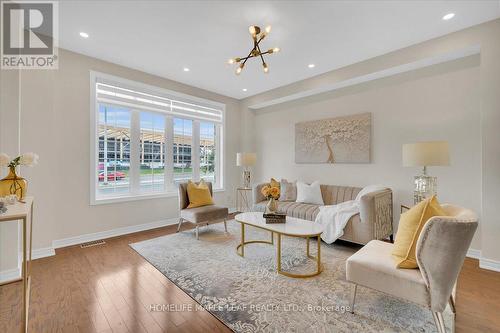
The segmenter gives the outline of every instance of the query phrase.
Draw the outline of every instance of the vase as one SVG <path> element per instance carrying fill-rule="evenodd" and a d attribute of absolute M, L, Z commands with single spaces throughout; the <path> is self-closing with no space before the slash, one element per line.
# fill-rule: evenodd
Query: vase
<path fill-rule="evenodd" d="M 8 175 L 4 178 L 0 180 L 0 198 L 5 196 L 14 194 L 17 196 L 18 200 L 22 200 L 26 194 L 27 182 L 24 178 L 17 176 L 15 167 L 10 167 L 10 171 Z"/>
<path fill-rule="evenodd" d="M 277 204 L 275 199 L 274 198 L 270 198 L 266 206 L 267 213 L 276 213 L 277 209 Z"/>

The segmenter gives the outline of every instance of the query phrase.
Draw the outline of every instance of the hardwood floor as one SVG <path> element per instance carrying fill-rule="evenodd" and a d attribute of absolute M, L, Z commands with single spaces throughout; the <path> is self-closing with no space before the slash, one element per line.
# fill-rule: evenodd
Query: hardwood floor
<path fill-rule="evenodd" d="M 202 332 L 232 332 L 227 327 L 206 311 L 180 311 L 182 306 L 195 306 L 196 302 L 166 278 L 129 247 L 130 243 L 174 233 L 175 225 L 161 228 L 106 240 L 106 245 L 87 248 L 71 247 L 58 250 L 56 256 L 33 261 L 32 270 L 32 290 L 29 327 L 31 332 Z M 477 260 L 467 259 L 459 279 L 457 297 L 457 332 L 500 332 L 500 273 L 479 269 Z M 0 332 L 20 332 L 21 283 L 13 283 L 0 287 Z M 163 312 L 150 311 L 150 304 L 177 304 L 179 311 Z"/>

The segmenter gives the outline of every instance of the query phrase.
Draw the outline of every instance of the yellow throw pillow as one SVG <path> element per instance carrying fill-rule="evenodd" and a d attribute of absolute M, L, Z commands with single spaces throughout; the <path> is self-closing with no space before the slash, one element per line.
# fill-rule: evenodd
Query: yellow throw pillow
<path fill-rule="evenodd" d="M 208 205 L 212 205 L 214 204 L 208 185 L 202 180 L 197 184 L 189 180 L 187 187 L 187 191 L 189 202 L 190 202 L 187 208 L 192 208 L 204 206 Z"/>
<path fill-rule="evenodd" d="M 401 215 L 397 234 L 392 253 L 392 255 L 396 262 L 398 268 L 419 268 L 416 259 L 416 245 L 422 229 L 427 221 L 434 216 L 444 216 L 446 215 L 442 208 L 438 202 L 436 196 L 434 196 L 419 203 Z"/>

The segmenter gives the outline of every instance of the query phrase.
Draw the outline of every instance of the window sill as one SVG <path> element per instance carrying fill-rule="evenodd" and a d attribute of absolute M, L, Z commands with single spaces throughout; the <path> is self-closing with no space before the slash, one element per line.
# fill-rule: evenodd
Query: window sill
<path fill-rule="evenodd" d="M 92 197 L 90 204 L 91 206 L 98 205 L 112 204 L 117 203 L 135 201 L 145 200 L 150 199 L 171 198 L 178 197 L 178 192 L 166 192 L 164 193 L 151 194 L 133 195 L 122 196 L 110 197 L 105 197 L 97 199 Z M 224 187 L 219 189 L 213 189 L 214 193 L 225 192 Z"/>

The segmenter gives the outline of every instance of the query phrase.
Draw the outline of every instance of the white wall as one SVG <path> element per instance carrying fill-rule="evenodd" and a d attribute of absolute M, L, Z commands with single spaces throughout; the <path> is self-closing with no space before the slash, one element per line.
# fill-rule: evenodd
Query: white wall
<path fill-rule="evenodd" d="M 421 173 L 420 168 L 403 168 L 401 158 L 402 144 L 430 140 L 447 140 L 450 146 L 451 165 L 447 167 L 429 167 L 429 173 L 438 177 L 439 201 L 450 202 L 469 207 L 477 212 L 481 212 L 481 151 L 480 118 L 479 56 L 473 56 L 461 60 L 435 66 L 308 98 L 255 111 L 256 149 L 259 163 L 256 169 L 258 179 L 265 180 L 271 177 L 310 181 L 318 180 L 325 184 L 364 186 L 371 184 L 382 184 L 392 188 L 394 192 L 394 213 L 396 226 L 399 219 L 400 204 L 412 205 L 413 176 Z M 371 164 L 295 164 L 294 159 L 295 124 L 299 122 L 360 113 L 372 112 Z M 479 246 L 478 231 L 473 246 Z"/>
<path fill-rule="evenodd" d="M 0 70 L 0 152 L 6 153 L 10 156 L 16 156 L 19 152 L 19 74 L 19 70 Z M 19 273 L 17 252 L 19 223 L 15 222 L 2 222 L 0 225 L 0 280 L 9 280 Z M 7 175 L 8 168 L 0 168 L 0 179 Z"/>
<path fill-rule="evenodd" d="M 89 180 L 90 138 L 90 69 L 226 104 L 225 155 L 224 167 L 226 192 L 215 193 L 216 202 L 234 208 L 233 193 L 239 179 L 239 170 L 235 165 L 235 156 L 239 148 L 240 137 L 239 132 L 240 120 L 237 100 L 172 81 L 61 49 L 59 53 L 59 70 L 21 70 L 20 85 L 21 100 L 20 107 L 21 152 L 34 151 L 40 155 L 39 166 L 22 169 L 21 173 L 29 182 L 28 194 L 36 197 L 33 236 L 33 249 L 52 247 L 52 241 L 81 235 L 175 218 L 178 216 L 178 201 L 177 197 L 144 200 L 95 206 L 90 206 Z M 7 256 L 11 258 L 16 256 L 16 250 L 11 246 Z M 15 110 L 7 110 L 14 119 L 19 113 Z M 11 267 L 0 266 L 0 272 Z M 9 122 L 9 126 L 16 127 L 16 122 Z"/>

